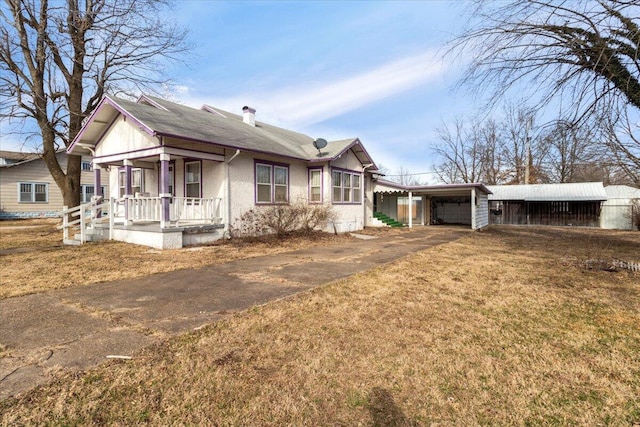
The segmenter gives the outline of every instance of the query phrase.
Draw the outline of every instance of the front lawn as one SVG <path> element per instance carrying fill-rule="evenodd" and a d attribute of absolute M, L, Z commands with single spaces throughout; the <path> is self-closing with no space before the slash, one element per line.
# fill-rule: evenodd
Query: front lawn
<path fill-rule="evenodd" d="M 640 260 L 640 234 L 570 229 L 502 228 L 472 234 L 462 239 L 415 254 L 398 261 L 300 295 L 249 310 L 194 332 L 146 349 L 129 361 L 116 361 L 80 374 L 68 374 L 19 398 L 0 403 L 3 424 L 105 425 L 110 424 L 283 426 L 288 425 L 612 425 L 637 425 L 640 417 L 640 274 L 607 266 L 608 259 Z"/>

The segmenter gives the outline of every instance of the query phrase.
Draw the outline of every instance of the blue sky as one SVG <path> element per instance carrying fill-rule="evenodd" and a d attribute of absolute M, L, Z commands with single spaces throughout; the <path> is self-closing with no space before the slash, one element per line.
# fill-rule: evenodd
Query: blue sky
<path fill-rule="evenodd" d="M 282 1 L 278 2 L 183 0 L 175 4 L 173 19 L 190 30 L 190 40 L 195 46 L 187 66 L 167 70 L 177 84 L 166 92 L 169 99 L 198 108 L 204 103 L 239 114 L 243 105 L 257 108 L 257 120 L 330 140 L 359 137 L 376 162 L 395 172 L 402 166 L 414 173 L 432 170 L 434 160 L 429 147 L 436 142 L 435 129 L 442 121 L 451 122 L 454 117 L 474 113 L 474 103 L 461 91 L 451 91 L 460 73 L 460 67 L 442 60 L 442 46 L 462 27 L 465 2 L 456 1 Z M 1 148 L 11 149 L 11 143 L 5 139 Z M 421 176 L 423 180 L 435 182 L 435 177 Z"/>
<path fill-rule="evenodd" d="M 205 103 L 236 113 L 245 105 L 256 107 L 258 120 L 330 140 L 359 137 L 374 159 L 394 172 L 401 167 L 417 172 L 430 171 L 433 163 L 430 145 L 436 141 L 435 128 L 443 121 L 450 121 L 457 115 L 472 114 L 473 107 L 463 94 L 451 90 L 459 75 L 459 68 L 442 60 L 442 46 L 463 23 L 461 1 L 417 1 L 227 2 L 192 0 L 180 2 L 175 9 L 177 21 L 190 28 L 192 41 L 196 44 L 190 68 L 175 71 L 177 90 L 172 90 L 171 99 L 196 107 Z"/>

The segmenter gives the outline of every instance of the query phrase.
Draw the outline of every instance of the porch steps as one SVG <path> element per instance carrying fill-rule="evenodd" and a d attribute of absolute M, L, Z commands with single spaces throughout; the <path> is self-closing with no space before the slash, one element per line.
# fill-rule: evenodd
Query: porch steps
<path fill-rule="evenodd" d="M 380 212 L 374 212 L 373 216 L 387 225 L 391 227 L 403 227 L 403 224 L 395 220 Z"/>
<path fill-rule="evenodd" d="M 63 244 L 68 245 L 73 245 L 77 246 L 81 245 L 81 241 L 79 236 L 78 234 L 77 238 L 71 239 L 63 239 Z"/>

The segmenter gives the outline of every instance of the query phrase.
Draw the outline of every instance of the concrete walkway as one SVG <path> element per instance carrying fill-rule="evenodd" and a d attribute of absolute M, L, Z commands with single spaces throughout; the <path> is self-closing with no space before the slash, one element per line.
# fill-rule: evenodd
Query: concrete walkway
<path fill-rule="evenodd" d="M 471 232 L 467 228 L 439 227 L 418 227 L 409 232 L 396 235 L 300 250 L 274 255 L 245 259 L 203 268 L 150 275 L 142 278 L 104 283 L 0 300 L 0 399 L 15 395 L 52 379 L 59 370 L 86 369 L 104 362 L 114 356 L 132 356 L 142 348 L 167 337 L 187 332 L 239 311 L 285 297 L 391 262 L 408 254 L 457 239 Z"/>

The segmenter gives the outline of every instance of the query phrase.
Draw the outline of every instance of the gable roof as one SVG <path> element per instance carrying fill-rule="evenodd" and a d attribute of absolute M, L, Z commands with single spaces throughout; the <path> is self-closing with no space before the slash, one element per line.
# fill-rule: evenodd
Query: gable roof
<path fill-rule="evenodd" d="M 604 188 L 608 199 L 627 199 L 640 198 L 640 189 L 626 185 L 609 185 Z"/>
<path fill-rule="evenodd" d="M 377 170 L 373 161 L 362 145 L 358 138 L 330 141 L 320 154 L 313 146 L 313 138 L 303 134 L 256 121 L 255 127 L 243 122 L 242 116 L 204 105 L 200 110 L 154 97 L 144 95 L 136 102 L 110 96 L 105 96 L 69 148 L 69 152 L 83 152 L 83 146 L 95 146 L 101 136 L 106 124 L 111 122 L 118 114 L 122 114 L 134 121 L 143 131 L 151 135 L 169 137 L 213 144 L 230 148 L 277 155 L 314 162 L 335 160 L 350 148 L 363 164 L 372 164 L 372 170 Z"/>
<path fill-rule="evenodd" d="M 517 185 L 494 185 L 486 187 L 494 194 L 489 195 L 489 200 L 553 201 L 603 201 L 607 199 L 607 195 L 604 189 L 602 182 L 590 182 L 586 183 L 539 184 Z"/>
<path fill-rule="evenodd" d="M 28 153 L 0 150 L 0 167 L 8 167 L 13 166 L 34 160 L 40 158 L 40 155 L 37 153 Z"/>
<path fill-rule="evenodd" d="M 6 162 L 4 163 L 0 162 L 0 165 L 5 166 L 18 163 L 25 162 L 39 158 L 41 156 L 37 153 L 23 153 L 18 151 L 14 151 L 0 150 L 0 158 Z"/>

